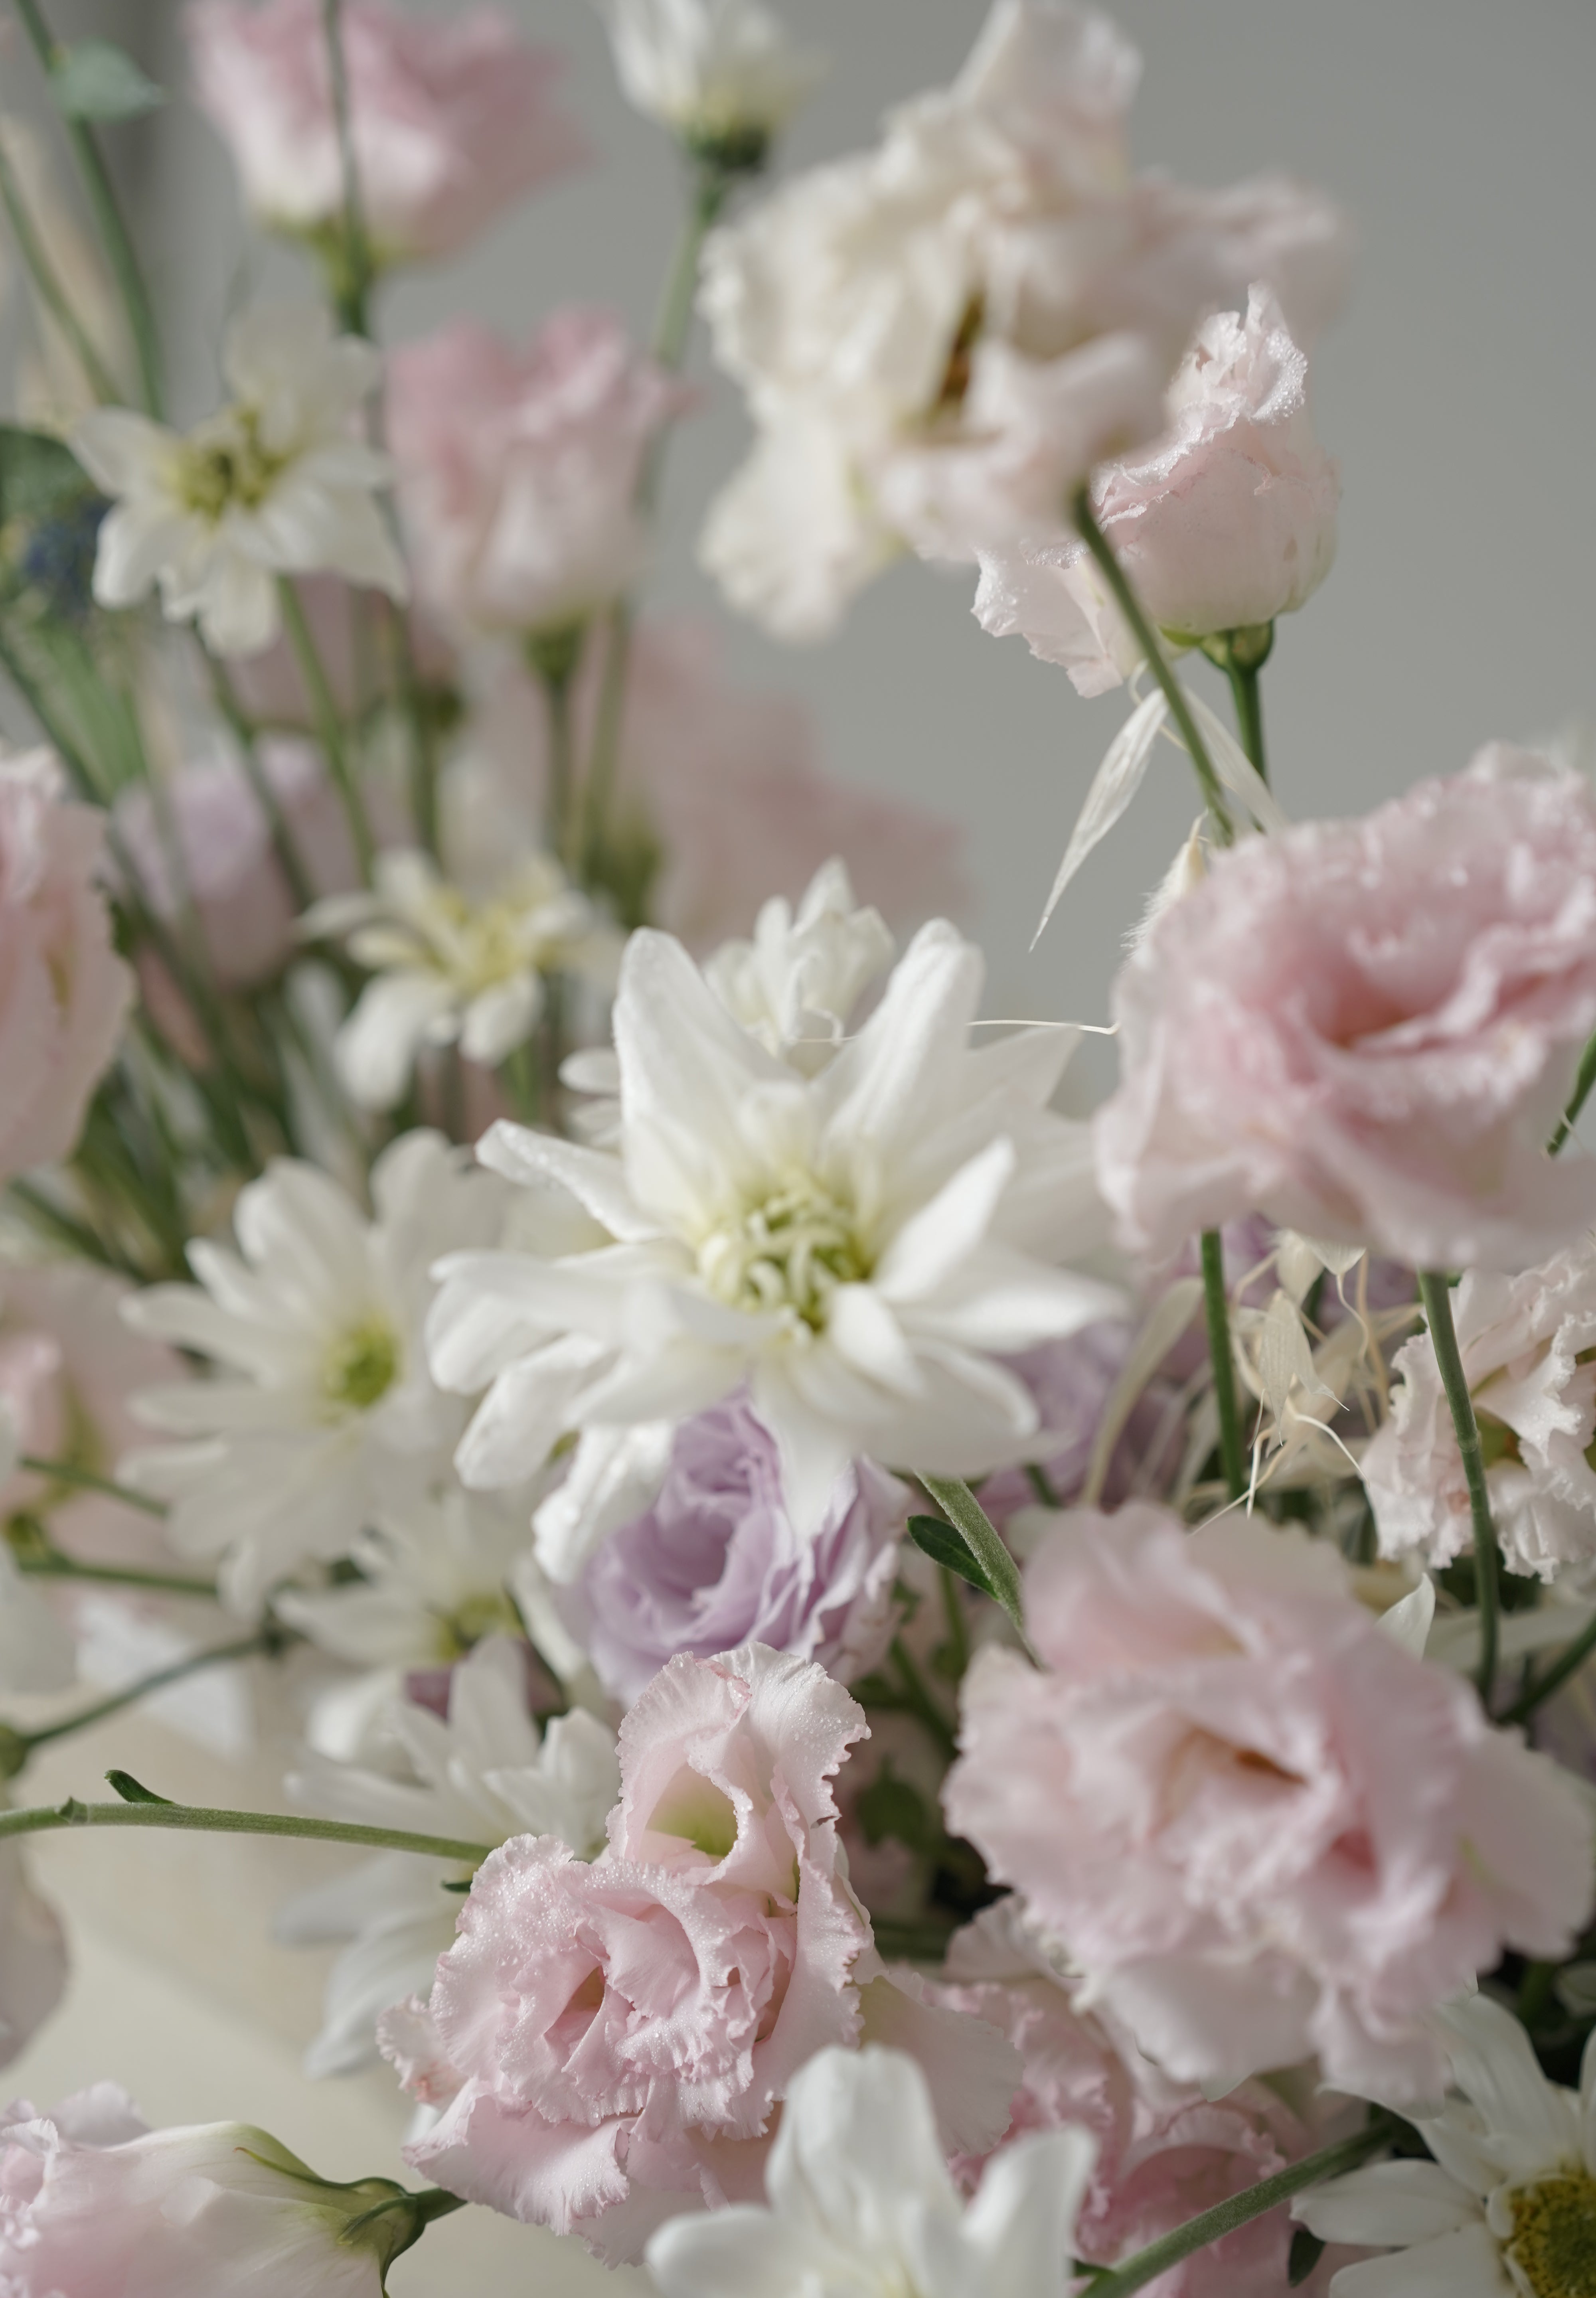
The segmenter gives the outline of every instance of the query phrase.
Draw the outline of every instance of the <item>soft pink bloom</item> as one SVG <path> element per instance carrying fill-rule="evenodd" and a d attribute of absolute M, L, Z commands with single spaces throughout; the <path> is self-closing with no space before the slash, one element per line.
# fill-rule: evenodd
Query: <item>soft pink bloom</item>
<path fill-rule="evenodd" d="M 1272 2175 L 1327 2141 L 1323 2112 L 1312 2112 L 1311 2080 L 1295 2083 L 1298 2108 L 1269 2084 L 1245 2081 L 1218 2101 L 1163 2074 L 1106 2020 L 1073 2005 L 1069 1991 L 1027 1941 L 1010 1899 L 986 1912 L 954 1938 L 937 2001 L 1000 2029 L 1019 2049 L 1024 2068 L 1001 2151 L 1030 2134 L 1075 2126 L 1090 2131 L 1098 2146 L 1093 2173 L 1075 2230 L 1074 2254 L 1091 2266 L 1113 2265 L 1205 2210 Z M 1193 2255 L 1147 2286 L 1149 2298 L 1282 2298 L 1293 2229 L 1284 2206 Z M 983 2163 L 968 2156 L 955 2163 L 962 2185 L 972 2191 Z M 1331 2269 L 1326 2261 L 1307 2287 L 1323 2291 Z"/>
<path fill-rule="evenodd" d="M 1106 466 L 1093 481 L 1093 507 L 1154 623 L 1179 641 L 1265 624 L 1303 605 L 1328 571 L 1336 550 L 1338 472 L 1314 436 L 1309 408 L 1307 357 L 1293 341 L 1273 294 L 1254 286 L 1245 318 L 1222 311 L 1203 326 L 1167 397 L 1165 436 L 1142 456 Z M 1093 696 L 1123 682 L 1141 653 L 1082 544 L 1071 542 L 1020 545 L 984 555 L 975 616 L 994 634 L 1021 633 L 1041 658 L 1065 666 L 1079 691 Z"/>
<path fill-rule="evenodd" d="M 104 820 L 95 810 L 62 799 L 60 769 L 49 751 L 0 755 L 0 1061 L 6 1084 L 0 1115 L 0 1178 L 10 1178 L 72 1152 L 94 1088 L 112 1058 L 131 1000 L 132 976 L 112 950 L 109 910 L 100 885 L 104 844 Z"/>
<path fill-rule="evenodd" d="M 1536 756 L 1494 746 L 1459 778 L 1426 782 L 1365 818 L 1305 824 L 1217 856 L 1209 876 L 1168 910 L 1122 969 L 1115 988 L 1122 1081 L 1096 1122 L 1098 1179 L 1128 1247 L 1162 1259 L 1193 1234 L 1253 1208 L 1303 1235 L 1368 1245 L 1418 1267 L 1525 1268 L 1596 1219 L 1596 1163 L 1575 1152 L 1551 1161 L 1543 1148 L 1570 1091 L 1582 1046 L 1596 1025 L 1596 803 L 1584 781 Z"/>
<path fill-rule="evenodd" d="M 164 798 L 186 880 L 175 887 L 168 848 L 149 789 L 134 785 L 117 800 L 116 819 L 138 891 L 157 916 L 170 923 L 181 915 L 186 897 L 194 901 L 214 980 L 222 989 L 250 989 L 278 972 L 296 951 L 295 905 L 276 856 L 269 825 L 243 767 L 229 757 L 183 766 L 170 778 Z M 350 889 L 360 881 L 347 818 L 315 750 L 292 740 L 267 740 L 259 746 L 262 771 L 276 796 L 294 847 L 318 896 Z"/>
<path fill-rule="evenodd" d="M 1454 1327 L 1486 1450 L 1487 1482 L 1499 1542 L 1508 1569 L 1547 1580 L 1588 1581 L 1596 1564 L 1596 1472 L 1589 1457 L 1596 1431 L 1596 1250 L 1588 1237 L 1516 1278 L 1469 1271 L 1453 1293 Z M 1362 1454 L 1361 1471 L 1385 1556 L 1417 1555 L 1427 1566 L 1441 1566 L 1472 1548 L 1471 1514 L 1462 1461 L 1430 1336 L 1426 1331 L 1410 1339 L 1396 1356 L 1391 1418 Z"/>
<path fill-rule="evenodd" d="M 475 322 L 462 320 L 394 352 L 388 368 L 388 439 L 400 467 L 400 499 L 423 597 L 446 623 L 515 632 L 557 632 L 581 623 L 627 589 L 642 565 L 647 534 L 636 497 L 642 459 L 651 439 L 687 402 L 683 389 L 632 347 L 619 321 L 602 312 L 571 307 L 552 315 L 522 351 Z"/>
<path fill-rule="evenodd" d="M 351 0 L 343 12 L 343 43 L 363 216 L 378 262 L 441 258 L 459 250 L 519 195 L 584 159 L 584 139 L 554 99 L 553 86 L 564 68 L 557 56 L 525 44 L 509 18 L 495 8 L 472 8 L 443 17 L 410 16 L 377 0 Z M 232 150 L 250 208 L 271 229 L 312 236 L 341 223 L 343 192 L 320 0 L 196 0 L 186 17 L 198 99 Z"/>
<path fill-rule="evenodd" d="M 648 917 L 700 954 L 750 930 L 762 902 L 781 895 L 797 903 L 818 869 L 835 854 L 845 860 L 860 903 L 874 904 L 895 927 L 914 928 L 930 915 L 960 915 L 971 903 L 959 826 L 919 806 L 850 787 L 828 777 L 818 764 L 812 724 L 799 703 L 739 691 L 723 677 L 709 632 L 691 624 L 643 623 L 634 635 L 612 819 L 648 885 Z M 506 819 L 540 819 L 547 756 L 547 719 L 533 682 L 517 673 L 500 682 L 444 797 L 451 833 L 467 851 L 493 852 Z M 579 745 L 591 742 L 599 652 L 592 648 L 580 676 L 574 712 Z"/>
<path fill-rule="evenodd" d="M 1558 1960 L 1588 1918 L 1592 1898 L 1592 1820 L 1583 1797 L 1552 1764 L 1485 1722 L 1470 1686 L 1405 1652 L 1351 1595 L 1337 1551 L 1253 1521 L 1224 1519 L 1191 1536 L 1167 1511 L 1136 1504 L 1108 1518 L 1081 1510 L 1061 1520 L 1026 1572 L 1029 1631 L 1044 1665 L 988 1649 L 965 1678 L 963 1751 L 945 1793 L 949 1824 L 980 1847 L 996 1878 L 1016 1887 L 1088 1989 L 1171 2077 L 1211 2085 L 1319 2055 L 1329 2082 L 1402 2101 L 1439 2096 L 1444 2063 L 1424 2015 L 1494 1966 L 1505 1946 Z"/>

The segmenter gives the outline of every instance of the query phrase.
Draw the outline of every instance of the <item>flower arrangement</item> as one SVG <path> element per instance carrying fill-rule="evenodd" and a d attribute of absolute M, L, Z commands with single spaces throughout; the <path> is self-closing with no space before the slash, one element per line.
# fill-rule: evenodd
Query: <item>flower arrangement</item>
<path fill-rule="evenodd" d="M 306 301 L 245 307 L 225 331 L 220 405 L 181 428 L 163 402 L 159 327 L 103 147 L 161 92 L 106 42 L 62 43 L 37 0 L 16 1 L 100 233 L 92 260 L 70 240 L 44 169 L 0 136 L 0 199 L 35 299 L 45 389 L 0 429 L 0 667 L 23 746 L 0 751 L 0 2057 L 14 2058 L 69 1983 L 62 1926 L 29 1881 L 23 1837 L 59 1827 L 219 1830 L 326 1844 L 329 1880 L 282 1909 L 284 1936 L 342 1941 L 309 2069 L 330 2079 L 384 2060 L 419 2109 L 402 2162 L 338 2185 L 246 2123 L 153 2131 L 112 2085 L 2 2118 L 0 2284 L 15 2296 L 185 2287 L 359 2298 L 444 2214 L 484 2207 L 646 2268 L 664 2298 L 1577 2298 L 1596 2290 L 1596 1169 L 1574 1131 L 1596 1073 L 1596 796 L 1569 762 L 1497 743 L 1359 819 L 1288 823 L 1269 788 L 1261 694 L 1278 618 L 1306 608 L 1334 558 L 1338 475 L 1312 427 L 1311 361 L 1346 269 L 1336 207 L 1284 176 L 1203 192 L 1130 167 L 1126 127 L 1140 62 L 1111 22 L 1060 0 L 997 0 L 958 79 L 893 111 L 871 150 L 773 184 L 781 132 L 822 70 L 762 0 L 600 0 L 624 94 L 680 149 L 684 218 L 653 341 L 585 307 L 384 347 L 381 291 L 585 157 L 550 57 L 486 6 L 425 16 L 383 0 L 194 0 L 192 91 L 230 150 L 251 215 L 303 256 Z M 732 606 L 790 640 L 823 636 L 895 559 L 968 567 L 980 623 L 1129 707 L 1060 864 L 1052 911 L 1170 741 L 1193 770 L 1201 814 L 1127 951 L 1113 996 L 1120 1082 L 1089 1123 L 1054 1106 L 1078 1029 L 985 1022 L 949 826 L 831 785 L 787 705 L 729 689 L 706 645 L 646 602 L 663 459 L 688 417 L 694 313 L 752 416 L 752 450 L 707 510 L 700 553 Z M 29 1801 L 32 1755 L 174 1681 L 248 1657 L 277 1669 L 304 1738 L 277 1810 L 198 1810 L 114 1770 L 112 1800 Z M 86 1701 L 91 1602 L 177 1640 L 157 1674 Z M 1199 653 L 1229 682 L 1229 723 L 1186 675 Z"/>

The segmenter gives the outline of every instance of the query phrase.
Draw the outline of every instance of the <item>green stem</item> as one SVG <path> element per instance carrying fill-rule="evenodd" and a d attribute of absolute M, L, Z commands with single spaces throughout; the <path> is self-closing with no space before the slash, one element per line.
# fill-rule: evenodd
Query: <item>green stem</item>
<path fill-rule="evenodd" d="M 958 1753 L 956 1734 L 948 1719 L 931 1695 L 914 1659 L 901 1637 L 894 1638 L 889 1653 L 903 1684 L 906 1709 L 914 1715 L 933 1740 L 947 1760 L 951 1762 Z"/>
<path fill-rule="evenodd" d="M 1164 695 L 1172 719 L 1191 757 L 1205 803 L 1214 818 L 1220 844 L 1228 845 L 1234 841 L 1234 828 L 1219 778 L 1190 708 L 1188 699 L 1164 652 L 1163 648 L 1117 557 L 1092 512 L 1088 488 L 1082 486 L 1071 507 L 1073 522 L 1138 644 L 1149 671 Z"/>
<path fill-rule="evenodd" d="M 1557 1155 L 1570 1136 L 1596 1083 L 1596 1036 L 1592 1036 L 1584 1050 L 1573 1094 L 1563 1115 L 1548 1145 L 1549 1154 Z"/>
<path fill-rule="evenodd" d="M 1221 1468 L 1232 1500 L 1245 1494 L 1247 1482 L 1229 1326 L 1221 1234 L 1209 1229 L 1201 1237 L 1201 1261 L 1206 1324 L 1219 1421 Z"/>
<path fill-rule="evenodd" d="M 216 704 L 235 738 L 248 781 L 269 829 L 273 847 L 297 910 L 305 911 L 316 897 L 311 880 L 276 791 L 267 775 L 260 756 L 255 728 L 241 703 L 225 664 L 207 649 L 195 634 L 207 665 Z"/>
<path fill-rule="evenodd" d="M 1197 2251 L 1207 2246 L 1307 2189 L 1353 2170 L 1390 2144 L 1390 2133 L 1383 2122 L 1321 2150 L 1209 2210 L 1115 2267 L 1098 2274 L 1088 2286 L 1088 2298 L 1127 2298 Z"/>
<path fill-rule="evenodd" d="M 34 1227 L 81 1257 L 137 1281 L 144 1281 L 144 1272 L 131 1256 L 102 1236 L 87 1224 L 54 1204 L 34 1185 L 20 1178 L 8 1183 L 9 1194 L 15 1198 Z"/>
<path fill-rule="evenodd" d="M 1517 1724 L 1526 1722 L 1542 1704 L 1577 1674 L 1596 1649 L 1596 1617 L 1592 1618 L 1583 1632 L 1564 1649 L 1558 1659 L 1498 1719 L 1502 1724 Z"/>
<path fill-rule="evenodd" d="M 279 577 L 277 587 L 285 626 L 311 707 L 319 741 L 348 822 L 363 886 L 371 884 L 375 847 L 372 834 L 351 761 L 333 692 L 296 589 L 287 577 Z"/>
<path fill-rule="evenodd" d="M 51 1459 L 23 1453 L 17 1463 L 21 1469 L 44 1476 L 54 1483 L 75 1486 L 99 1492 L 149 1515 L 163 1518 L 168 1512 L 167 1503 L 67 1461 Z"/>
<path fill-rule="evenodd" d="M 159 1803 L 84 1804 L 74 1798 L 58 1807 L 27 1808 L 0 1813 L 0 1839 L 79 1828 L 151 1829 L 335 1842 L 366 1848 L 405 1850 L 433 1858 L 476 1864 L 488 1856 L 492 1847 L 449 1838 L 317 1818 Z"/>
<path fill-rule="evenodd" d="M 1022 1583 L 1015 1561 L 966 1482 L 921 1473 L 918 1479 L 955 1529 L 960 1533 L 981 1570 L 986 1584 L 1008 1615 L 1028 1652 L 1031 1650 L 1025 1632 Z"/>
<path fill-rule="evenodd" d="M 0 199 L 24 264 L 40 300 L 66 336 L 96 398 L 103 403 L 120 403 L 122 393 L 81 323 L 40 239 L 4 147 L 0 144 Z"/>
<path fill-rule="evenodd" d="M 958 1676 L 961 1680 L 968 1668 L 971 1656 L 968 1629 L 958 1577 L 946 1565 L 939 1567 L 945 1618 L 948 1632 L 948 1643 Z"/>
<path fill-rule="evenodd" d="M 215 1581 L 174 1574 L 82 1563 L 54 1549 L 42 1555 L 25 1555 L 16 1558 L 17 1569 L 26 1576 L 62 1579 L 215 1601 L 219 1596 Z"/>
<path fill-rule="evenodd" d="M 574 871 L 577 864 L 576 847 L 577 812 L 573 779 L 575 765 L 572 719 L 572 683 L 579 652 L 546 669 L 533 664 L 543 695 L 547 723 L 549 770 L 545 812 L 545 838 L 549 847 L 564 866 Z"/>
<path fill-rule="evenodd" d="M 1263 723 L 1261 680 L 1261 664 L 1239 662 L 1232 656 L 1226 666 L 1231 690 L 1240 744 L 1261 780 L 1267 784 L 1269 778 Z"/>
<path fill-rule="evenodd" d="M 90 1727 L 171 1685 L 208 1669 L 258 1656 L 277 1657 L 287 1643 L 300 1641 L 296 1633 L 274 1624 L 244 1639 L 189 1655 L 129 1684 L 86 1708 L 47 1725 L 17 1734 L 28 1752 Z"/>
<path fill-rule="evenodd" d="M 437 859 L 440 850 L 438 814 L 436 748 L 418 668 L 410 623 L 405 609 L 390 601 L 388 609 L 399 696 L 409 728 L 411 807 L 416 836 L 425 851 Z"/>
<path fill-rule="evenodd" d="M 1480 1616 L 1481 1653 L 1476 1678 L 1483 1704 L 1488 1708 L 1497 1668 L 1499 1633 L 1499 1553 L 1491 1509 L 1481 1438 L 1457 1339 L 1448 1280 L 1443 1272 L 1418 1272 L 1418 1284 L 1461 1458 L 1469 1499 L 1474 1540 L 1476 1601 Z"/>
<path fill-rule="evenodd" d="M 339 321 L 348 333 L 365 337 L 370 335 L 368 303 L 374 273 L 369 242 L 365 229 L 357 159 L 353 142 L 346 62 L 343 37 L 342 0 L 323 0 L 322 17 L 332 101 L 341 165 L 343 201 L 343 246 L 335 295 Z"/>

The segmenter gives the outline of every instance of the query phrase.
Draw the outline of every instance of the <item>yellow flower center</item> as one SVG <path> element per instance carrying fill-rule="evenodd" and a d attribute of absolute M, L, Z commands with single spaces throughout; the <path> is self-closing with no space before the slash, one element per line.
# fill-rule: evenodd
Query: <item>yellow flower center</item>
<path fill-rule="evenodd" d="M 397 1336 L 385 1319 L 375 1316 L 341 1335 L 327 1356 L 324 1375 L 324 1392 L 329 1402 L 341 1412 L 368 1410 L 387 1392 L 400 1371 L 400 1349 Z"/>
<path fill-rule="evenodd" d="M 234 504 L 254 509 L 268 497 L 284 467 L 284 459 L 267 451 L 260 442 L 257 419 L 252 409 L 240 408 L 200 428 L 183 442 L 179 451 L 178 491 L 185 508 L 214 524 Z"/>
<path fill-rule="evenodd" d="M 1596 2289 L 1596 2178 L 1580 2170 L 1573 2170 L 1526 2187 L 1512 2196 L 1513 2231 L 1504 2253 L 1517 2286 L 1529 2298 L 1588 2298 Z"/>
<path fill-rule="evenodd" d="M 716 1296 L 730 1305 L 756 1311 L 784 1310 L 815 1331 L 824 1328 L 831 1295 L 838 1285 L 861 1281 L 869 1275 L 872 1261 L 856 1231 L 852 1211 L 807 1178 L 745 1211 L 740 1219 L 711 1233 L 699 1247 L 699 1272 Z"/>

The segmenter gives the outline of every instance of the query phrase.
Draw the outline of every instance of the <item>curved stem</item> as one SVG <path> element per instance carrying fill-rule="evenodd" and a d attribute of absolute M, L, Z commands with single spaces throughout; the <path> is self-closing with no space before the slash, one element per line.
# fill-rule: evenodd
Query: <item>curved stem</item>
<path fill-rule="evenodd" d="M 0 1839 L 79 1828 L 148 1829 L 327 1841 L 376 1849 L 396 1849 L 455 1863 L 476 1864 L 488 1856 L 492 1847 L 404 1831 L 316 1818 L 158 1803 L 84 1804 L 73 1798 L 62 1806 L 0 1812 Z"/>
<path fill-rule="evenodd" d="M 1556 1662 L 1526 1690 L 1498 1719 L 1503 1725 L 1523 1724 L 1547 1699 L 1551 1697 L 1582 1668 L 1596 1650 L 1596 1616 L 1570 1644 L 1565 1648 Z"/>
<path fill-rule="evenodd" d="M 348 822 L 363 885 L 371 884 L 375 842 L 349 756 L 336 703 L 297 591 L 287 577 L 279 577 L 277 587 L 284 623 L 311 707 L 319 741 Z"/>
<path fill-rule="evenodd" d="M 297 911 L 309 909 L 315 897 L 313 885 L 277 793 L 266 773 L 259 751 L 256 731 L 241 702 L 224 662 L 207 649 L 196 632 L 196 640 L 208 669 L 214 698 L 237 745 L 247 780 L 266 823 L 278 863 Z"/>
<path fill-rule="evenodd" d="M 1205 1317 L 1219 1421 L 1221 1466 L 1231 1500 L 1241 1499 L 1246 1489 L 1245 1459 L 1242 1442 L 1233 1352 L 1230 1336 L 1221 1234 L 1211 1229 L 1202 1234 L 1201 1256 Z"/>
<path fill-rule="evenodd" d="M 1164 652 L 1163 648 L 1112 546 L 1092 512 L 1088 489 L 1083 485 L 1071 508 L 1073 522 L 1140 648 L 1148 668 L 1166 698 L 1172 719 L 1191 757 L 1206 806 L 1214 818 L 1220 844 L 1228 845 L 1234 841 L 1234 829 L 1219 778 L 1191 711 L 1188 699 Z"/>
<path fill-rule="evenodd" d="M 1549 1154 L 1557 1155 L 1569 1137 L 1596 1083 L 1596 1036 L 1592 1036 L 1584 1049 L 1576 1077 L 1574 1091 L 1562 1117 L 1548 1145 Z"/>
<path fill-rule="evenodd" d="M 23 1575 L 67 1580 L 215 1601 L 219 1592 L 214 1580 L 134 1568 L 80 1563 L 55 1550 L 41 1556 L 22 1555 L 15 1558 L 17 1568 Z"/>
<path fill-rule="evenodd" d="M 28 1752 L 90 1727 L 171 1685 L 212 1667 L 258 1656 L 276 1657 L 287 1643 L 301 1641 L 296 1633 L 274 1624 L 226 1645 L 191 1654 L 129 1684 L 86 1708 L 46 1725 L 16 1734 Z"/>
<path fill-rule="evenodd" d="M 1470 1504 L 1476 1568 L 1476 1592 L 1481 1626 L 1481 1654 L 1476 1678 L 1482 1701 L 1488 1709 L 1498 1664 L 1500 1558 L 1492 1515 L 1481 1439 L 1456 1335 L 1448 1282 L 1443 1272 L 1418 1272 L 1418 1286 L 1462 1460 Z"/>
<path fill-rule="evenodd" d="M 905 1706 L 933 1740 L 946 1761 L 952 1762 L 958 1753 L 956 1733 L 947 1717 L 933 1699 L 914 1659 L 900 1636 L 891 1642 L 890 1656 L 904 1689 Z"/>
<path fill-rule="evenodd" d="M 95 397 L 102 402 L 119 403 L 122 393 L 79 318 L 51 261 L 26 204 L 8 157 L 0 145 L 0 200 L 24 265 L 41 302 L 62 329 Z"/>
<path fill-rule="evenodd" d="M 1100 2273 L 1087 2286 L 1089 2298 L 1127 2298 L 1187 2257 L 1311 2187 L 1355 2170 L 1390 2144 L 1390 2132 L 1383 2123 L 1373 2124 L 1361 2133 L 1325 2148 L 1211 2209 L 1111 2269 Z"/>
<path fill-rule="evenodd" d="M 357 160 L 353 142 L 346 62 L 343 35 L 342 0 L 322 0 L 322 22 L 342 177 L 343 211 L 342 218 L 343 244 L 336 288 L 337 318 L 349 334 L 369 336 L 368 303 L 374 272 L 369 243 L 365 228 Z"/>
<path fill-rule="evenodd" d="M 24 1453 L 18 1458 L 18 1467 L 57 1483 L 98 1492 L 148 1515 L 164 1518 L 169 1510 L 166 1502 L 70 1463 Z"/>

